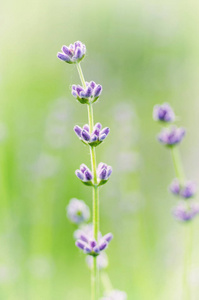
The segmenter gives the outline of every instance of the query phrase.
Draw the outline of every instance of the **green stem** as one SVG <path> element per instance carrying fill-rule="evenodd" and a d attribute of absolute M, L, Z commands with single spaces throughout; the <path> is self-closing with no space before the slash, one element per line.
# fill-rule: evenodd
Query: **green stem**
<path fill-rule="evenodd" d="M 98 240 L 99 224 L 99 192 L 97 184 L 97 169 L 96 158 L 95 147 L 90 146 L 91 166 L 92 166 L 93 180 L 94 185 L 93 188 L 93 225 L 94 237 L 96 241 Z M 91 273 L 91 300 L 97 300 L 99 299 L 98 294 L 99 296 L 99 271 L 97 265 L 97 257 L 93 257 L 93 267 Z M 87 107 L 88 107 L 88 114 L 89 128 L 90 134 L 93 130 L 94 124 L 93 109 L 92 105 L 90 102 Z M 86 88 L 86 84 L 83 73 L 80 64 L 81 63 L 77 63 L 77 68 L 81 82 L 84 88 Z"/>
<path fill-rule="evenodd" d="M 192 248 L 192 224 L 189 224 L 189 226 L 185 226 L 185 239 L 184 237 L 185 242 L 184 261 L 183 280 L 183 295 L 182 299 L 185 300 L 190 300 L 191 298 L 191 292 L 189 287 L 188 280 L 187 276 L 189 272 L 189 267 L 190 269 L 192 254 L 191 256 L 192 250 L 191 252 Z"/>
<path fill-rule="evenodd" d="M 178 147 L 174 145 L 174 146 L 171 147 L 171 151 L 174 167 L 177 179 L 178 178 L 180 182 L 180 184 L 183 184 L 185 180 L 185 176 L 183 166 L 182 164 L 180 155 Z"/>

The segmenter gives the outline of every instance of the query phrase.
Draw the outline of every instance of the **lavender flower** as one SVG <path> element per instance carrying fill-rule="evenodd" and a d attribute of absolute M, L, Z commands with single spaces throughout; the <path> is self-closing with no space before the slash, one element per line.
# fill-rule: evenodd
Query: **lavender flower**
<path fill-rule="evenodd" d="M 170 190 L 173 194 L 181 196 L 181 197 L 186 199 L 190 198 L 194 196 L 196 192 L 196 184 L 192 181 L 187 181 L 182 185 L 180 185 L 180 183 L 178 179 L 177 178 L 173 180 L 170 186 Z"/>
<path fill-rule="evenodd" d="M 88 206 L 86 205 L 84 201 L 76 199 L 77 198 L 72 198 L 69 203 L 67 207 L 66 206 L 67 215 L 68 219 L 73 223 L 78 225 L 89 220 L 90 216 L 90 210 Z"/>
<path fill-rule="evenodd" d="M 117 290 L 113 290 L 107 294 L 106 295 L 105 297 L 101 298 L 101 300 L 127 300 L 127 294 L 125 292 Z"/>
<path fill-rule="evenodd" d="M 58 52 L 57 57 L 63 61 L 64 61 L 70 64 L 77 63 L 81 61 L 84 57 L 86 53 L 86 47 L 82 42 L 78 41 L 73 44 L 71 44 L 67 47 L 68 46 L 62 46 L 62 52 Z"/>
<path fill-rule="evenodd" d="M 74 128 L 74 130 L 77 135 L 83 143 L 88 144 L 91 146 L 95 146 L 95 147 L 102 143 L 108 135 L 110 131 L 111 130 L 107 127 L 106 127 L 102 129 L 102 125 L 100 123 L 96 123 L 91 134 L 90 134 L 89 130 L 89 126 L 86 124 L 82 128 L 77 125 Z"/>
<path fill-rule="evenodd" d="M 107 268 L 108 264 L 108 258 L 105 252 L 101 252 L 97 257 L 97 265 L 100 270 Z M 93 257 L 91 256 L 86 256 L 86 262 L 89 268 L 92 269 L 93 265 Z"/>
<path fill-rule="evenodd" d="M 172 146 L 176 144 L 180 143 L 183 138 L 185 134 L 185 129 L 183 128 L 178 128 L 175 126 L 174 126 L 167 128 L 163 128 L 161 132 L 158 136 L 158 140 L 162 143 L 168 146 Z"/>
<path fill-rule="evenodd" d="M 175 114 L 173 110 L 170 106 L 169 104 L 165 103 L 161 105 L 155 105 L 153 111 L 153 117 L 155 121 L 171 122 L 175 121 Z"/>
<path fill-rule="evenodd" d="M 112 167 L 107 165 L 107 164 L 100 162 L 102 163 L 99 163 L 97 170 L 98 181 L 98 185 L 102 185 L 106 183 L 111 175 L 112 173 Z"/>
<path fill-rule="evenodd" d="M 86 88 L 81 87 L 83 86 L 78 85 L 74 85 L 72 86 L 72 90 L 71 92 L 72 94 L 80 103 L 85 104 L 93 103 L 97 101 L 102 91 L 102 86 L 99 84 L 97 84 L 93 81 L 89 81 L 91 82 L 86 82 Z"/>
<path fill-rule="evenodd" d="M 105 250 L 108 246 L 113 237 L 114 236 L 110 233 L 108 233 L 99 240 L 99 242 L 97 242 L 94 238 L 90 238 L 90 236 L 85 234 L 82 234 L 79 239 L 75 243 L 77 247 L 84 251 L 84 253 L 93 256 L 97 256 L 99 255 L 101 251 Z"/>
<path fill-rule="evenodd" d="M 93 177 L 92 173 L 88 167 L 84 164 L 80 165 L 80 170 L 76 170 L 75 173 L 76 175 L 84 184 L 89 185 L 93 185 L 92 182 Z"/>
<path fill-rule="evenodd" d="M 189 205 L 185 202 L 183 202 L 179 204 L 174 208 L 173 213 L 174 217 L 178 220 L 183 222 L 191 220 L 199 213 L 199 204 L 195 202 L 189 203 Z"/>

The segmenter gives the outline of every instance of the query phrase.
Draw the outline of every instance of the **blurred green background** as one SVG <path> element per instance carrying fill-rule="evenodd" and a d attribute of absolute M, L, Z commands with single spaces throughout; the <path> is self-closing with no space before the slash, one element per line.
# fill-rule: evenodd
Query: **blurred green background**
<path fill-rule="evenodd" d="M 172 219 L 171 210 L 177 201 L 167 191 L 167 187 L 173 178 L 174 174 L 170 153 L 155 141 L 160 128 L 152 119 L 152 108 L 157 103 L 170 102 L 179 117 L 178 124 L 186 127 L 188 134 L 180 148 L 188 178 L 198 181 L 199 113 L 199 33 L 199 5 L 197 0 L 185 1 L 139 0 L 63 1 L 10 1 L 1 1 L 0 20 L 1 43 L 0 48 L 0 149 L 0 300 L 40 300 L 47 299 L 88 300 L 90 296 L 90 272 L 85 264 L 84 257 L 74 245 L 73 235 L 74 227 L 66 219 L 65 208 L 72 196 L 84 200 L 91 208 L 91 190 L 80 183 L 73 173 L 82 163 L 90 164 L 88 149 L 79 142 L 73 131 L 73 126 L 87 123 L 86 107 L 76 102 L 70 93 L 71 84 L 80 83 L 75 66 L 66 64 L 58 60 L 56 56 L 62 45 L 80 40 L 87 45 L 87 56 L 81 64 L 87 80 L 93 80 L 103 85 L 103 94 L 100 101 L 94 105 L 95 120 L 111 128 L 111 133 L 104 144 L 97 148 L 97 159 L 113 166 L 112 179 L 100 190 L 101 230 L 103 234 L 110 231 L 114 233 L 114 238 L 107 252 L 110 263 L 108 270 L 113 286 L 127 292 L 129 300 L 180 300 L 184 226 Z M 199 284 L 199 247 L 198 232 L 199 220 L 194 220 L 194 239 L 193 264 L 189 277 L 193 300 L 198 300 Z"/>

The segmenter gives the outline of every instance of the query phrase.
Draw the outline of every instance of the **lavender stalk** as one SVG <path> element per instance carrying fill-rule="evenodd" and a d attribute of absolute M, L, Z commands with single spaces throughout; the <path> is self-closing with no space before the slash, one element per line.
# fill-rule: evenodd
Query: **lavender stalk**
<path fill-rule="evenodd" d="M 176 196 L 180 197 L 181 201 L 175 208 L 173 212 L 174 217 L 179 221 L 186 223 L 194 218 L 199 212 L 199 207 L 198 203 L 191 200 L 195 195 L 196 191 L 196 185 L 191 181 L 187 181 L 185 175 L 184 170 L 179 151 L 177 145 L 181 142 L 185 135 L 185 128 L 178 128 L 173 125 L 165 128 L 164 127 L 158 136 L 158 140 L 163 144 L 167 146 L 171 151 L 172 159 L 174 167 L 176 178 L 172 182 L 170 186 L 170 192 Z M 187 281 L 187 277 L 189 270 L 191 262 L 192 244 L 192 224 L 189 224 L 189 228 L 185 227 L 185 237 L 184 264 L 182 277 L 183 293 L 182 299 L 189 300 L 191 296 L 190 289 Z M 175 121 L 175 114 L 173 110 L 169 104 L 163 104 L 161 105 L 155 105 L 153 112 L 153 116 L 154 120 L 163 123 L 171 123 Z"/>
<path fill-rule="evenodd" d="M 100 123 L 94 125 L 93 108 L 93 103 L 97 101 L 101 93 L 102 89 L 101 85 L 95 83 L 94 81 L 86 82 L 79 62 L 84 58 L 86 51 L 85 45 L 80 42 L 76 42 L 68 47 L 63 45 L 62 52 L 58 53 L 58 58 L 70 64 L 76 64 L 82 86 L 76 85 L 72 85 L 72 95 L 82 104 L 87 104 L 88 112 L 88 121 L 89 125 L 85 124 L 82 128 L 77 125 L 73 128 L 80 140 L 90 148 L 90 152 L 92 171 L 86 165 L 82 164 L 79 170 L 76 170 L 76 175 L 81 182 L 88 186 L 91 186 L 93 190 L 93 212 L 92 217 L 93 221 L 92 226 L 92 235 L 90 231 L 86 232 L 79 230 L 77 235 L 76 246 L 86 254 L 92 256 L 93 259 L 91 277 L 91 300 L 99 300 L 99 270 L 97 262 L 97 258 L 103 250 L 105 250 L 113 237 L 111 233 L 102 236 L 99 230 L 99 187 L 107 182 L 112 172 L 112 168 L 103 163 L 100 163 L 97 168 L 95 147 L 102 143 L 108 135 L 109 131 L 107 127 L 103 129 Z M 69 214 L 69 219 L 74 220 L 78 220 L 83 218 L 78 218 Z M 84 210 L 80 212 L 85 220 L 86 210 L 85 206 Z M 77 209 L 72 208 L 72 213 L 77 212 Z M 78 206 L 83 209 L 83 205 L 79 203 Z"/>

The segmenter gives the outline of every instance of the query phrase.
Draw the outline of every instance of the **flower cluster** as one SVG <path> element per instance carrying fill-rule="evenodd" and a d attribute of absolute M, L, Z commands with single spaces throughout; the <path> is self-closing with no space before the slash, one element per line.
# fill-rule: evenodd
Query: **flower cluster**
<path fill-rule="evenodd" d="M 176 148 L 177 144 L 181 142 L 185 135 L 185 129 L 181 127 L 177 127 L 173 125 L 165 128 L 164 127 L 158 136 L 158 140 L 163 144 L 169 146 L 172 152 L 173 161 L 174 163 L 177 177 L 172 182 L 169 188 L 170 192 L 177 196 L 183 200 L 174 208 L 173 214 L 176 219 L 182 221 L 187 221 L 192 219 L 199 213 L 198 204 L 188 199 L 195 197 L 196 191 L 196 185 L 193 181 L 189 181 L 185 179 L 180 161 L 179 155 Z M 173 110 L 169 104 L 165 103 L 165 104 L 155 106 L 153 112 L 153 116 L 154 120 L 166 123 L 175 121 L 175 114 Z"/>
<path fill-rule="evenodd" d="M 72 198 L 69 203 L 67 207 L 66 206 L 67 215 L 68 219 L 73 223 L 76 224 L 80 224 L 88 221 L 90 217 L 90 210 L 88 206 L 86 205 L 84 201 L 76 199 L 77 198 Z"/>
<path fill-rule="evenodd" d="M 105 295 L 106 296 L 100 299 L 102 300 L 127 300 L 127 294 L 125 292 L 117 290 L 112 290 L 112 291 Z"/>
<path fill-rule="evenodd" d="M 106 127 L 102 129 L 102 127 L 101 123 L 96 123 L 91 134 L 89 131 L 89 127 L 88 124 L 85 124 L 82 128 L 77 125 L 74 128 L 74 130 L 77 135 L 83 143 L 88 144 L 95 147 L 97 146 L 105 140 L 108 135 L 110 131 L 111 130 L 107 127 Z"/>
<path fill-rule="evenodd" d="M 67 47 L 68 46 L 62 46 L 62 52 L 58 52 L 57 57 L 63 61 L 64 61 L 70 64 L 77 63 L 81 61 L 84 57 L 86 53 L 86 47 L 82 42 L 78 41 L 73 44 L 71 44 Z"/>
<path fill-rule="evenodd" d="M 196 192 L 196 184 L 192 181 L 187 181 L 182 185 L 176 177 L 172 182 L 170 186 L 170 191 L 175 195 L 176 195 L 183 197 L 181 198 L 188 199 L 194 196 Z"/>
<path fill-rule="evenodd" d="M 172 146 L 177 144 L 180 143 L 185 135 L 185 129 L 181 127 L 177 128 L 176 126 L 172 126 L 168 128 L 163 128 L 159 135 L 158 134 L 158 139 L 161 143 L 166 145 L 168 146 Z"/>
<path fill-rule="evenodd" d="M 199 204 L 194 202 L 189 204 L 183 202 L 181 203 L 180 203 L 174 208 L 173 213 L 174 216 L 177 220 L 182 221 L 187 221 L 192 220 L 198 213 L 199 215 Z"/>
<path fill-rule="evenodd" d="M 98 256 L 99 255 L 101 251 L 105 250 L 108 246 L 108 245 L 114 236 L 110 233 L 107 234 L 100 239 L 98 243 L 94 238 L 90 238 L 90 236 L 82 233 L 80 236 L 80 238 L 75 243 L 77 247 L 84 251 L 84 253 L 94 256 Z"/>
<path fill-rule="evenodd" d="M 108 180 L 112 173 L 112 167 L 107 165 L 107 164 L 100 162 L 97 169 L 97 185 L 99 186 L 105 184 Z M 84 164 L 82 164 L 81 166 L 80 164 L 80 169 L 76 170 L 75 173 L 78 178 L 86 185 L 88 185 L 93 186 L 94 184 L 92 180 L 93 180 L 93 175 L 89 168 Z"/>
<path fill-rule="evenodd" d="M 175 121 L 175 114 L 173 110 L 170 106 L 169 104 L 165 103 L 161 105 L 155 105 L 153 112 L 153 117 L 155 121 L 171 122 Z"/>
<path fill-rule="evenodd" d="M 85 104 L 93 103 L 97 101 L 102 91 L 102 86 L 99 84 L 97 84 L 93 81 L 89 81 L 91 82 L 86 82 L 86 88 L 81 87 L 83 86 L 77 85 L 72 85 L 72 90 L 71 92 L 72 94 L 80 103 Z"/>

